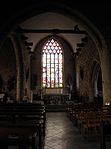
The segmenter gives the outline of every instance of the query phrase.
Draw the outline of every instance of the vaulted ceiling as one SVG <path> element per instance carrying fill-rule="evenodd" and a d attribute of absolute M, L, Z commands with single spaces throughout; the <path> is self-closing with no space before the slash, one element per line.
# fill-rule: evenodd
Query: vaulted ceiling
<path fill-rule="evenodd" d="M 68 17 L 64 15 L 54 12 L 45 12 L 47 13 L 42 13 L 38 15 L 32 17 L 26 20 L 20 24 L 19 25 L 20 28 L 23 29 L 24 34 L 27 38 L 28 36 L 27 42 L 31 42 L 34 44 L 31 46 L 31 50 L 34 51 L 34 49 L 39 41 L 46 37 L 46 36 L 53 35 L 54 30 L 55 31 L 57 35 L 58 34 L 68 42 L 72 48 L 74 52 L 76 52 L 77 44 L 80 43 L 80 44 L 82 43 L 81 39 L 82 39 L 86 36 L 85 33 L 86 31 L 80 23 L 79 24 L 75 18 L 75 20 Z M 82 31 L 84 32 L 81 32 Z"/>

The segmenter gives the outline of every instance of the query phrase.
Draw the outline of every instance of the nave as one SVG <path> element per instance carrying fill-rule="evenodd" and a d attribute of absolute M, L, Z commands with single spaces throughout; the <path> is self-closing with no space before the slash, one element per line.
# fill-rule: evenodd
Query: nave
<path fill-rule="evenodd" d="M 89 141 L 84 138 L 81 134 L 79 130 L 69 119 L 66 114 L 66 112 L 47 112 L 46 116 L 47 118 L 46 130 L 45 145 L 44 149 L 100 149 L 100 145 L 99 142 L 95 141 Z M 107 149 L 110 149 L 110 142 L 108 142 L 107 145 Z"/>

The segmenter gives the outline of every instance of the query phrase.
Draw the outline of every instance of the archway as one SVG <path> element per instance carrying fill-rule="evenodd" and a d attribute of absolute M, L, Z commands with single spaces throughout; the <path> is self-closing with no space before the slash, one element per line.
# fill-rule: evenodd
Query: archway
<path fill-rule="evenodd" d="M 5 24 L 3 31 L 5 30 L 7 33 L 7 34 L 11 32 L 9 31 L 13 31 L 16 32 L 16 26 L 17 26 L 25 20 L 30 17 L 35 16 L 33 15 L 38 15 L 47 12 L 56 12 L 68 17 L 73 20 L 77 20 L 80 25 L 83 26 L 84 29 L 87 30 L 87 31 L 89 35 L 92 39 L 97 47 L 99 52 L 99 55 L 102 62 L 103 59 L 102 50 L 107 51 L 107 50 L 104 38 L 103 37 L 96 27 L 86 18 L 78 12 L 74 10 L 73 10 L 65 5 L 65 3 L 63 6 L 63 3 L 57 4 L 59 3 L 53 2 L 50 3 L 46 2 L 45 4 L 45 2 L 37 6 L 29 6 L 23 11 L 22 12 L 20 11 L 16 14 L 10 18 L 8 19 L 11 19 L 7 21 L 7 27 Z M 101 76 L 106 79 L 107 79 L 105 70 L 104 72 L 103 69 L 103 67 L 101 67 L 102 73 L 105 73 Z M 105 60 L 105 64 L 104 64 L 101 66 L 106 65 L 107 62 Z M 103 89 L 103 92 L 106 92 L 106 86 L 104 91 Z M 107 98 L 107 95 L 106 93 L 105 98 Z M 108 98 L 110 97 L 110 94 L 108 94 L 109 97 Z M 13 25 L 12 27 L 12 23 L 13 21 Z"/>
<path fill-rule="evenodd" d="M 101 68 L 99 64 L 98 62 L 97 64 L 96 60 L 93 65 L 92 76 L 92 80 L 93 90 L 95 102 L 97 102 L 100 103 L 98 102 L 103 103 L 103 90 L 102 77 Z"/>
<path fill-rule="evenodd" d="M 61 101 L 65 103 L 65 100 L 69 99 L 70 93 L 75 91 L 76 87 L 75 74 L 75 58 L 73 54 L 73 51 L 69 43 L 62 37 L 58 35 L 50 35 L 52 36 L 47 36 L 41 40 L 40 41 L 36 46 L 33 54 L 31 58 L 31 67 L 32 77 L 31 75 L 32 81 L 32 92 L 35 92 L 35 94 L 41 90 L 43 95 L 42 94 L 42 98 L 46 96 L 50 97 L 51 99 L 54 98 L 55 100 L 56 96 L 58 98 L 57 103 L 57 104 L 62 102 Z M 61 62 L 62 64 L 62 68 L 61 72 L 63 76 L 62 78 L 62 82 L 63 82 L 62 86 L 59 86 L 59 84 L 54 86 L 43 86 L 42 70 L 43 66 L 42 51 L 45 43 L 47 47 L 48 48 L 49 48 L 49 53 L 47 48 L 46 51 L 49 57 L 48 58 L 50 59 L 47 59 L 47 55 L 46 54 L 45 64 L 48 68 L 52 65 L 53 68 L 52 71 L 55 72 L 57 67 L 57 71 L 59 70 L 59 66 L 61 69 Z M 51 79 L 50 77 L 52 76 L 55 78 L 53 79 L 57 79 L 57 82 L 55 83 L 59 83 L 58 80 L 58 76 L 55 75 L 57 74 L 56 73 L 52 75 L 50 68 L 49 70 L 47 70 L 51 72 L 48 73 L 44 74 L 49 76 L 50 81 Z M 52 47 L 46 42 L 50 42 L 50 39 L 55 39 L 56 42 L 55 47 L 56 48 Z M 59 56 L 58 50 L 57 46 L 61 48 L 63 52 L 62 60 L 61 58 L 61 55 Z M 48 61 L 52 62 L 51 61 L 51 54 L 52 50 L 53 48 L 54 52 L 54 58 L 52 59 L 53 63 L 49 64 Z M 46 75 L 44 79 L 46 78 L 47 80 L 47 78 Z M 70 90 L 71 88 L 71 92 L 68 91 Z M 57 63 L 60 62 L 60 64 Z M 52 48 L 51 50 L 50 47 Z M 51 85 L 51 81 L 50 84 Z M 70 87 L 70 89 L 68 88 Z M 63 98 L 64 96 L 64 100 Z"/>
<path fill-rule="evenodd" d="M 0 50 L 0 95 L 1 93 L 0 101 L 7 102 L 8 100 L 11 101 L 15 100 L 16 96 L 16 78 L 17 74 L 16 69 L 16 58 L 13 44 L 11 40 L 9 39 L 11 38 L 7 38 L 2 46 Z M 4 93 L 4 99 L 2 96 Z"/>

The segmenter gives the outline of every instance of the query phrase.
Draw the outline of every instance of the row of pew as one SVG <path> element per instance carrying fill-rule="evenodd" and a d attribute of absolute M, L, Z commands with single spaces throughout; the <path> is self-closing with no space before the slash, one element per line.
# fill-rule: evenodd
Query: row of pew
<path fill-rule="evenodd" d="M 43 149 L 44 147 L 45 136 L 46 118 L 46 113 L 45 106 L 41 104 L 35 103 L 0 103 L 0 148 L 3 149 L 8 149 L 8 147 L 12 146 L 16 148 L 17 147 L 20 149 L 30 149 L 28 148 L 35 149 Z"/>
<path fill-rule="evenodd" d="M 102 149 L 106 149 L 106 145 L 107 139 L 106 139 L 107 137 L 111 138 L 111 109 L 110 105 L 105 105 L 101 106 L 97 105 L 94 103 L 86 104 L 82 103 L 78 103 L 74 104 L 70 103 L 72 104 L 67 104 L 66 109 L 67 116 L 68 116 L 71 121 L 72 121 L 75 126 L 77 126 L 80 131 L 80 132 L 84 137 L 88 139 L 93 138 L 99 141 L 100 143 L 100 148 Z"/>

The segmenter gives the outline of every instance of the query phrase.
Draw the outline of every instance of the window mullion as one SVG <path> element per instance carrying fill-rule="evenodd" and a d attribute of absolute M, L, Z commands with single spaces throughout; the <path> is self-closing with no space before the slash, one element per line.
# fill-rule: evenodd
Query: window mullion
<path fill-rule="evenodd" d="M 50 55 L 50 89 L 52 87 L 51 82 L 51 52 Z"/>
<path fill-rule="evenodd" d="M 54 87 L 56 87 L 55 82 L 56 84 L 55 80 L 56 80 L 55 67 L 55 53 L 54 56 Z"/>
<path fill-rule="evenodd" d="M 58 54 L 58 88 L 59 86 L 59 52 Z"/>
<path fill-rule="evenodd" d="M 62 56 L 62 69 L 61 67 L 62 71 L 61 69 L 62 73 L 62 88 L 63 86 L 63 53 Z"/>
<path fill-rule="evenodd" d="M 46 55 L 46 88 L 48 86 L 47 77 L 47 52 Z"/>
<path fill-rule="evenodd" d="M 63 54 L 61 57 L 62 51 L 62 50 L 58 42 L 54 39 L 50 39 L 50 41 L 49 39 L 43 48 L 44 53 L 45 51 L 46 56 L 45 56 L 43 64 L 46 66 L 46 71 L 45 71 L 45 67 L 44 70 L 45 72 L 42 73 L 44 73 L 44 77 L 46 77 L 46 81 L 43 82 L 45 82 L 44 87 L 46 84 L 46 87 L 51 88 L 58 88 L 63 86 Z M 45 63 L 47 64 L 44 64 Z"/>

